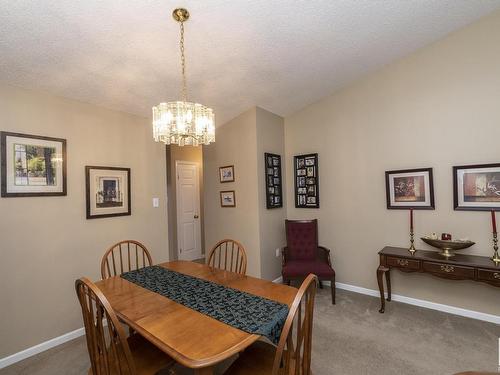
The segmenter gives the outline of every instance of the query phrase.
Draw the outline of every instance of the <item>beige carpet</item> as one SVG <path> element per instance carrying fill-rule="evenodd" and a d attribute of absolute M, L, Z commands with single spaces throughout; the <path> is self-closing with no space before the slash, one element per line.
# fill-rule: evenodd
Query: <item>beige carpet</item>
<path fill-rule="evenodd" d="M 460 371 L 471 370 L 483 370 L 496 371 L 498 362 L 498 337 L 500 337 L 500 326 L 470 319 L 394 302 L 389 303 L 385 314 L 378 314 L 379 302 L 376 298 L 339 290 L 337 294 L 338 301 L 336 306 L 332 306 L 330 300 L 330 290 L 326 288 L 318 293 L 315 316 L 313 343 L 313 375 L 402 375 L 450 375 Z M 13 365 L 0 371 L 0 375 L 85 375 L 89 364 L 84 337 L 80 338 Z M 178 368 L 177 373 L 181 375 L 193 373 L 189 370 Z"/>

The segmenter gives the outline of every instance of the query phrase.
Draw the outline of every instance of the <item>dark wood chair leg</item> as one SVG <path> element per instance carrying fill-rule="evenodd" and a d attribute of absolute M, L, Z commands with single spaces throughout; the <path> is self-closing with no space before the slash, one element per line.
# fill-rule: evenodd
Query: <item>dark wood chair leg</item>
<path fill-rule="evenodd" d="M 335 305 L 336 303 L 336 291 L 335 280 L 335 276 L 333 276 L 333 278 L 331 280 L 331 288 L 332 300 L 332 304 Z"/>
<path fill-rule="evenodd" d="M 319 280 L 319 285 L 320 289 L 323 289 L 323 284 L 321 280 Z"/>

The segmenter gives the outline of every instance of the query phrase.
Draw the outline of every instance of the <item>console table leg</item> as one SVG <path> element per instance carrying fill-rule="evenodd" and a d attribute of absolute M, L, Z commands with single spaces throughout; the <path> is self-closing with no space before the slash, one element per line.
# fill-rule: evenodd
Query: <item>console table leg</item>
<path fill-rule="evenodd" d="M 385 275 L 386 281 L 388 294 L 387 299 L 387 301 L 391 301 L 391 286 L 390 273 L 390 269 L 388 269 L 385 271 Z"/>
<path fill-rule="evenodd" d="M 380 294 L 381 303 L 381 307 L 379 311 L 380 313 L 384 313 L 385 309 L 385 301 L 384 290 L 383 279 L 383 275 L 387 268 L 382 266 L 379 266 L 377 270 L 377 278 Z"/>

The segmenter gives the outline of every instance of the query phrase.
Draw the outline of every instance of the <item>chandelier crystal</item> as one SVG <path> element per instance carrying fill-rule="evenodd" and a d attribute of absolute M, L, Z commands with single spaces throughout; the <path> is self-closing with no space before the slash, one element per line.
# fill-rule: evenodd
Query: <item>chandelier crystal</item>
<path fill-rule="evenodd" d="M 207 145 L 215 141 L 215 116 L 212 109 L 201 104 L 187 101 L 187 90 L 185 69 L 184 42 L 184 22 L 189 19 L 189 14 L 187 10 L 181 8 L 174 10 L 172 14 L 174 19 L 180 23 L 180 42 L 182 77 L 182 101 L 178 101 L 162 103 L 152 108 L 153 116 L 153 134 L 155 141 L 167 144 L 175 144 L 181 146 L 188 145 L 197 146 L 201 144 Z"/>

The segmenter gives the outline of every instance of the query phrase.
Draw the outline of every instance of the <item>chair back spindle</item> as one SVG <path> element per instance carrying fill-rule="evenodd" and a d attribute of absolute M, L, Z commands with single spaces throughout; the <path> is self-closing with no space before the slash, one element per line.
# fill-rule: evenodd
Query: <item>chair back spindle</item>
<path fill-rule="evenodd" d="M 246 274 L 247 260 L 246 252 L 242 244 L 235 240 L 225 239 L 218 242 L 210 251 L 207 264 L 212 267 L 245 275 Z"/>
<path fill-rule="evenodd" d="M 101 262 L 101 275 L 103 279 L 119 275 L 132 270 L 136 270 L 153 264 L 151 255 L 145 246 L 139 242 L 134 240 L 124 240 L 112 245 L 105 253 Z"/>
<path fill-rule="evenodd" d="M 137 375 L 134 361 L 127 340 L 125 333 L 108 301 L 96 285 L 86 278 L 76 279 L 75 286 L 76 292 L 81 306 L 86 336 L 88 351 L 91 363 L 92 375 Z M 103 324 L 106 320 L 107 325 Z"/>
<path fill-rule="evenodd" d="M 293 302 L 283 328 L 274 361 L 272 375 L 311 375 L 311 356 L 314 303 L 318 280 L 315 275 L 309 274 L 302 284 Z"/>

